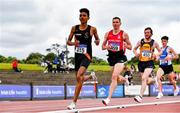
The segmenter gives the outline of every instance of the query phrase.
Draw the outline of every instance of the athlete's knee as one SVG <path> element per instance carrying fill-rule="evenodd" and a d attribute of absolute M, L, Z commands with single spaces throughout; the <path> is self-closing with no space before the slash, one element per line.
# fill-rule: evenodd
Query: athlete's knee
<path fill-rule="evenodd" d="M 113 80 L 111 81 L 117 81 L 118 77 L 118 75 L 117 74 L 113 74 L 111 79 Z"/>
<path fill-rule="evenodd" d="M 83 76 L 81 75 L 77 75 L 77 80 L 78 84 L 80 81 L 82 84 L 83 80 Z"/>
<path fill-rule="evenodd" d="M 175 84 L 177 82 L 173 79 L 169 80 L 171 84 Z"/>
<path fill-rule="evenodd" d="M 126 80 L 124 77 L 120 76 L 118 76 L 117 81 L 119 83 L 124 83 Z"/>
<path fill-rule="evenodd" d="M 148 80 L 148 77 L 144 76 L 142 76 L 142 81 L 145 82 Z"/>
<path fill-rule="evenodd" d="M 157 77 L 157 81 L 161 81 L 162 77 L 163 76 L 155 76 Z"/>
<path fill-rule="evenodd" d="M 85 72 L 79 69 L 77 74 L 79 75 L 77 76 L 82 76 L 84 73 Z"/>
<path fill-rule="evenodd" d="M 83 78 L 81 77 L 77 77 L 77 82 L 79 83 L 83 83 Z"/>
<path fill-rule="evenodd" d="M 173 74 L 170 74 L 168 77 L 169 80 L 172 81 L 176 78 L 175 77 Z"/>

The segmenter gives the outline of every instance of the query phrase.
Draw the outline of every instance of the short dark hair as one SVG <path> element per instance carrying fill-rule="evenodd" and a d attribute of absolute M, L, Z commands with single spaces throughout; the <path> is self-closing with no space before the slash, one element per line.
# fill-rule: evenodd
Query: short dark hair
<path fill-rule="evenodd" d="M 168 41 L 170 39 L 168 38 L 170 37 L 164 36 L 160 39 L 163 40 L 164 39 Z"/>
<path fill-rule="evenodd" d="M 153 34 L 153 31 L 151 27 L 146 27 L 144 30 L 144 31 L 149 30 L 150 30 L 151 34 Z"/>
<path fill-rule="evenodd" d="M 81 12 L 85 12 L 88 16 L 89 17 L 90 16 L 89 11 L 87 8 L 82 8 L 78 11 L 81 13 Z"/>
<path fill-rule="evenodd" d="M 113 17 L 113 19 L 111 20 L 118 19 L 121 23 L 121 19 L 118 17 Z"/>

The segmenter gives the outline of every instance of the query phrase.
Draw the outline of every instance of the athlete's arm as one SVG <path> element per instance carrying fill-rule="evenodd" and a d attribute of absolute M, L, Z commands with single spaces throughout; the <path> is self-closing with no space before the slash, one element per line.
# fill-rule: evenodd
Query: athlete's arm
<path fill-rule="evenodd" d="M 124 45 L 127 49 L 132 50 L 132 45 L 129 39 L 129 37 L 127 33 L 125 33 L 123 34 L 124 40 L 126 43 L 125 45 Z"/>
<path fill-rule="evenodd" d="M 75 30 L 75 26 L 74 25 L 71 29 L 67 42 L 67 45 L 71 46 L 75 46 L 73 45 L 77 46 L 79 42 L 78 41 L 72 42 L 72 39 L 74 35 Z"/>
<path fill-rule="evenodd" d="M 97 31 L 98 30 L 94 27 L 92 28 L 93 30 L 93 34 L 95 38 L 94 44 L 95 43 L 97 45 L 99 45 L 100 41 Z"/>
<path fill-rule="evenodd" d="M 156 61 L 157 61 L 162 53 L 162 51 L 158 43 L 156 42 L 155 41 L 154 46 L 157 50 L 158 52 L 155 56 Z"/>
<path fill-rule="evenodd" d="M 102 50 L 110 49 L 109 48 L 107 45 L 107 41 L 109 32 L 107 32 L 104 37 L 104 40 L 102 46 Z"/>
<path fill-rule="evenodd" d="M 158 43 L 156 42 L 154 43 L 155 47 L 160 54 L 162 54 L 161 48 L 160 47 Z"/>
<path fill-rule="evenodd" d="M 175 60 L 173 59 L 178 59 L 179 57 L 177 53 L 175 52 L 173 48 L 170 48 L 169 51 L 169 53 L 172 53 L 172 55 L 170 55 L 170 59 Z"/>
<path fill-rule="evenodd" d="M 175 52 L 173 48 L 170 49 L 173 54 L 173 59 L 178 59 L 179 57 L 176 51 Z"/>
<path fill-rule="evenodd" d="M 139 48 L 141 44 L 140 45 L 140 41 L 138 41 L 138 42 L 135 47 L 134 46 L 133 52 L 137 58 L 138 57 L 139 57 L 140 54 L 138 53 L 137 52 L 138 47 Z"/>

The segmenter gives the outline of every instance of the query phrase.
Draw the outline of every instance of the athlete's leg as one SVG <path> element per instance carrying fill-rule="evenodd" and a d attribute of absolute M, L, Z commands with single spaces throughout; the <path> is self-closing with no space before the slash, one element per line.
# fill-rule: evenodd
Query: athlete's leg
<path fill-rule="evenodd" d="M 178 74 L 175 76 L 177 76 L 177 80 L 179 80 L 180 82 L 180 73 L 176 73 Z"/>
<path fill-rule="evenodd" d="M 124 83 L 128 80 L 126 78 L 121 75 L 119 75 L 117 81 L 119 83 Z"/>
<path fill-rule="evenodd" d="M 90 79 L 92 79 L 92 76 L 90 75 L 85 75 L 84 78 L 84 82 Z"/>
<path fill-rule="evenodd" d="M 74 102 L 76 103 L 80 93 L 84 80 L 84 73 L 86 72 L 86 68 L 87 67 L 81 66 L 76 74 L 77 84 L 76 84 L 74 96 L 73 101 Z"/>
<path fill-rule="evenodd" d="M 174 72 L 171 72 L 168 77 L 170 81 L 170 83 L 172 83 L 174 87 L 174 96 L 177 96 L 179 92 L 179 89 L 177 85 L 176 84 L 175 78 L 176 76 Z"/>
<path fill-rule="evenodd" d="M 148 77 L 147 84 L 148 85 L 153 84 L 155 81 L 156 80 L 152 77 Z"/>
<path fill-rule="evenodd" d="M 84 78 L 84 82 L 90 79 L 95 80 L 97 80 L 97 78 L 95 74 L 95 72 L 91 72 L 89 75 L 85 75 Z"/>
<path fill-rule="evenodd" d="M 174 87 L 174 89 L 175 91 L 177 87 L 175 79 L 176 76 L 174 72 L 171 72 L 168 76 L 168 78 L 170 82 Z"/>
<path fill-rule="evenodd" d="M 145 72 L 142 74 L 142 83 L 140 93 L 141 98 L 142 97 L 146 89 L 147 83 L 148 78 L 151 73 L 153 69 L 151 68 L 147 68 L 143 71 Z"/>
<path fill-rule="evenodd" d="M 124 63 L 116 63 L 113 69 L 112 76 L 111 80 L 112 79 L 110 86 L 110 88 L 108 98 L 111 99 L 113 93 L 117 85 L 117 82 L 119 74 L 123 71 L 124 67 Z"/>
<path fill-rule="evenodd" d="M 163 68 L 158 68 L 156 76 L 157 76 L 158 88 L 158 92 L 161 92 L 162 94 L 162 86 L 161 77 L 163 76 L 164 72 L 162 69 Z"/>

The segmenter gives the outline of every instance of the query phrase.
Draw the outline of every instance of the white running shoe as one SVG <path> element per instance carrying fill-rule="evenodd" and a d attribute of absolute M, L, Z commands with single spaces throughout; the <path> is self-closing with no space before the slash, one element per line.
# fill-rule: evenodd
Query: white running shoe
<path fill-rule="evenodd" d="M 96 74 L 95 76 L 95 72 L 91 72 L 90 75 L 91 75 L 93 80 L 96 81 L 97 79 Z"/>
<path fill-rule="evenodd" d="M 77 103 L 73 102 L 71 104 L 67 106 L 67 109 L 70 110 L 76 109 L 76 104 Z"/>
<path fill-rule="evenodd" d="M 176 90 L 174 90 L 174 96 L 178 96 L 179 91 L 179 87 L 177 86 L 176 85 Z"/>
<path fill-rule="evenodd" d="M 163 93 L 161 92 L 159 92 L 157 97 L 155 98 L 158 99 L 159 99 L 163 97 Z"/>
<path fill-rule="evenodd" d="M 102 102 L 106 107 L 109 103 L 110 101 L 110 99 L 109 98 L 105 98 L 107 99 L 103 99 Z"/>
<path fill-rule="evenodd" d="M 141 103 L 142 101 L 142 97 L 140 96 L 135 96 L 134 99 L 136 102 Z"/>

